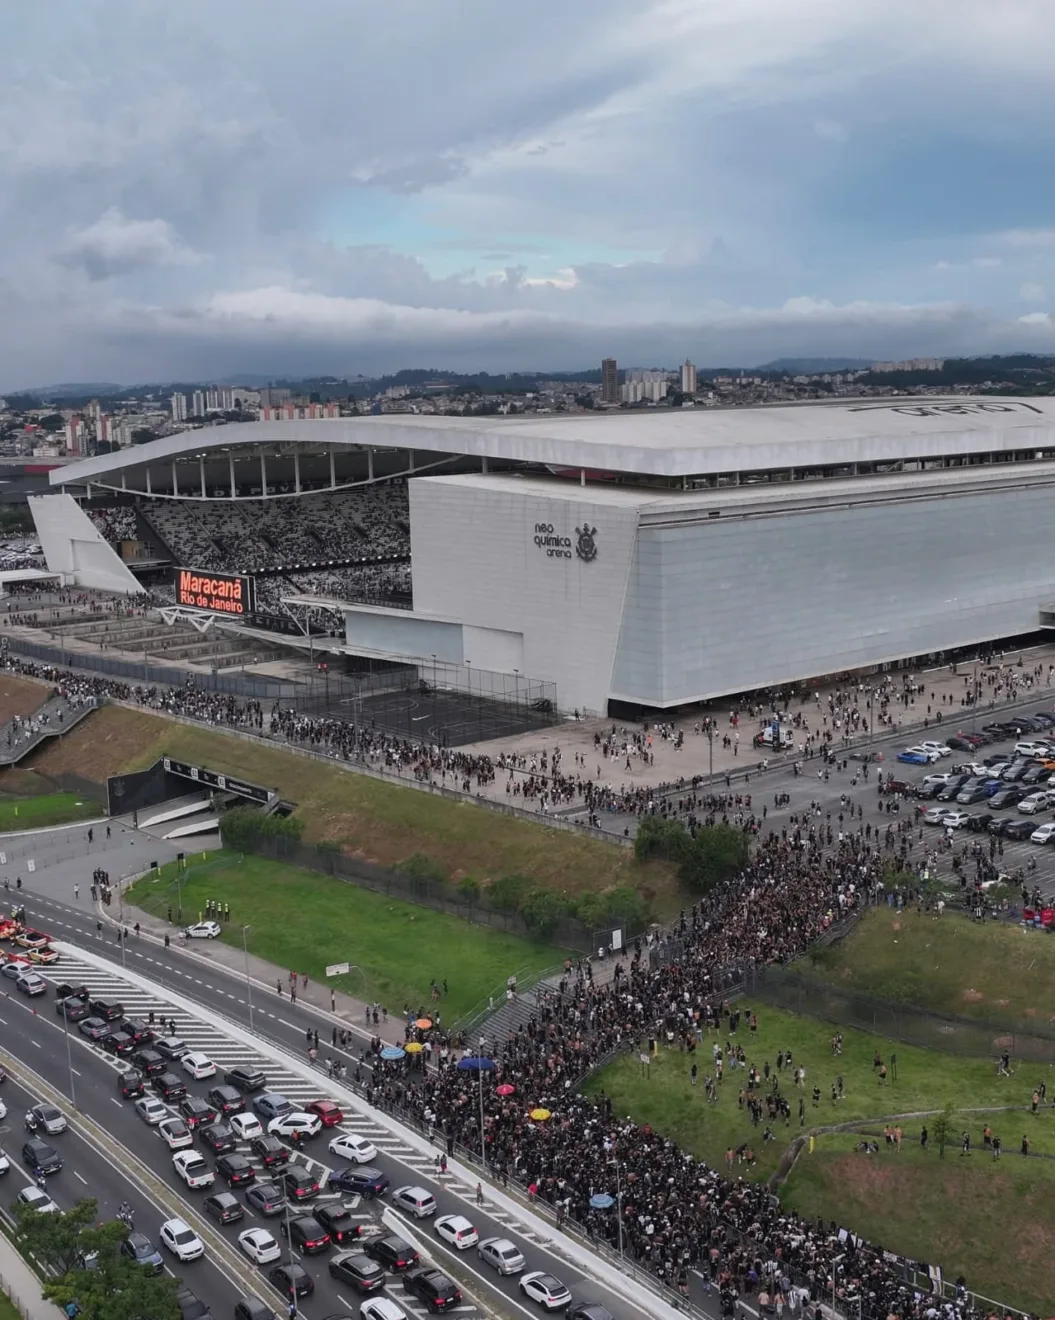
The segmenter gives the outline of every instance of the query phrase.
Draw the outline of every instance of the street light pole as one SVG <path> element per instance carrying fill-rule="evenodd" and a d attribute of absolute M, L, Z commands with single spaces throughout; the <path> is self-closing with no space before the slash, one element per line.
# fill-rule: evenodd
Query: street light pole
<path fill-rule="evenodd" d="M 250 1027 L 251 1032 L 254 1028 L 252 998 L 251 993 L 251 982 L 249 972 L 247 941 L 247 935 L 250 925 L 242 924 L 244 962 Z"/>
<path fill-rule="evenodd" d="M 616 1200 L 617 1208 L 618 1246 L 619 1254 L 622 1261 L 624 1253 L 621 1181 L 620 1162 L 616 1159 L 608 1162 L 615 1167 L 616 1173 L 617 1196 Z"/>
<path fill-rule="evenodd" d="M 479 1092 L 480 1144 L 482 1170 L 486 1171 L 487 1166 L 484 1121 L 483 1088 L 483 1069 L 478 1067 Z M 483 1057 L 484 1040 L 481 1036 L 480 1043 L 480 1057 Z"/>
<path fill-rule="evenodd" d="M 72 1068 L 72 1062 L 68 1018 L 64 1004 L 62 1014 L 66 1044 L 67 1058 L 69 1073 L 70 1097 L 73 1108 L 77 1109 L 74 1080 L 74 1072 Z"/>

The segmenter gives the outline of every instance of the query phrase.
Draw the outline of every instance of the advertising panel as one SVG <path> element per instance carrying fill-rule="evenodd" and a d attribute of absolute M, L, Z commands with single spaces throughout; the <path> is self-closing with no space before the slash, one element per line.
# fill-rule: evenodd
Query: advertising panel
<path fill-rule="evenodd" d="M 254 611 L 253 579 L 245 576 L 205 572 L 181 567 L 175 574 L 176 605 L 239 617 L 248 617 Z"/>

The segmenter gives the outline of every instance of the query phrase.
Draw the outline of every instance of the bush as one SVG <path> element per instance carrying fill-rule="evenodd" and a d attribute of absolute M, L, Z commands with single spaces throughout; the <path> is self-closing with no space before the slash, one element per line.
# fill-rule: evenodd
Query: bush
<path fill-rule="evenodd" d="M 732 826 L 720 824 L 699 829 L 681 858 L 679 864 L 679 876 L 683 884 L 694 893 L 706 894 L 722 883 L 732 879 L 743 870 L 749 859 L 749 845 L 747 836 L 740 830 Z"/>
<path fill-rule="evenodd" d="M 612 924 L 624 926 L 628 934 L 632 935 L 640 933 L 647 923 L 649 912 L 648 902 L 640 892 L 628 886 L 619 886 L 604 896 L 604 915 Z"/>
<path fill-rule="evenodd" d="M 636 860 L 644 861 L 656 858 L 679 862 L 691 844 L 691 837 L 685 827 L 680 822 L 656 816 L 647 816 L 639 825 L 635 839 L 634 847 Z"/>
<path fill-rule="evenodd" d="M 512 914 L 519 912 L 527 896 L 532 891 L 533 886 L 529 878 L 522 875 L 515 874 L 501 877 L 489 886 L 488 895 L 491 904 L 497 911 Z"/>
<path fill-rule="evenodd" d="M 396 869 L 413 880 L 427 884 L 446 885 L 449 881 L 449 876 L 441 865 L 423 854 L 417 853 L 397 865 Z"/>
<path fill-rule="evenodd" d="M 526 895 L 521 904 L 520 911 L 528 931 L 537 939 L 544 940 L 551 938 L 568 911 L 568 903 L 563 897 L 551 890 L 536 888 Z"/>
<path fill-rule="evenodd" d="M 220 830 L 223 846 L 240 851 L 256 851 L 262 839 L 288 838 L 296 841 L 300 839 L 304 830 L 304 821 L 293 816 L 263 815 L 258 809 L 247 806 L 239 806 L 228 809 L 221 818 Z"/>

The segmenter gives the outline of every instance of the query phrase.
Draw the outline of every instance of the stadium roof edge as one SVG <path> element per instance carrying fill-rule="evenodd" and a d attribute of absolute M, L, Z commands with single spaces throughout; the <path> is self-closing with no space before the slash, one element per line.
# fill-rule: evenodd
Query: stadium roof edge
<path fill-rule="evenodd" d="M 409 450 L 656 476 L 667 476 L 905 460 L 973 453 L 1055 448 L 1055 398 L 891 396 L 880 399 L 842 399 L 830 402 L 734 408 L 706 408 L 469 418 L 394 414 L 293 421 L 240 423 L 183 432 L 114 453 L 73 462 L 49 474 L 52 486 L 104 480 L 108 475 L 224 450 L 262 445 L 303 445 Z"/>

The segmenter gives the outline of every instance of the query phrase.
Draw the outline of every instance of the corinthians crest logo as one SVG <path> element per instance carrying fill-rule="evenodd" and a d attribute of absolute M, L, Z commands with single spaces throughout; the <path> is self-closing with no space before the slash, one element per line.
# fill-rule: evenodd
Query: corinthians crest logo
<path fill-rule="evenodd" d="M 598 551 L 595 540 L 596 527 L 591 527 L 587 522 L 581 528 L 576 527 L 577 542 L 575 547 L 577 556 L 583 561 L 588 563 L 593 561 L 597 556 Z"/>

